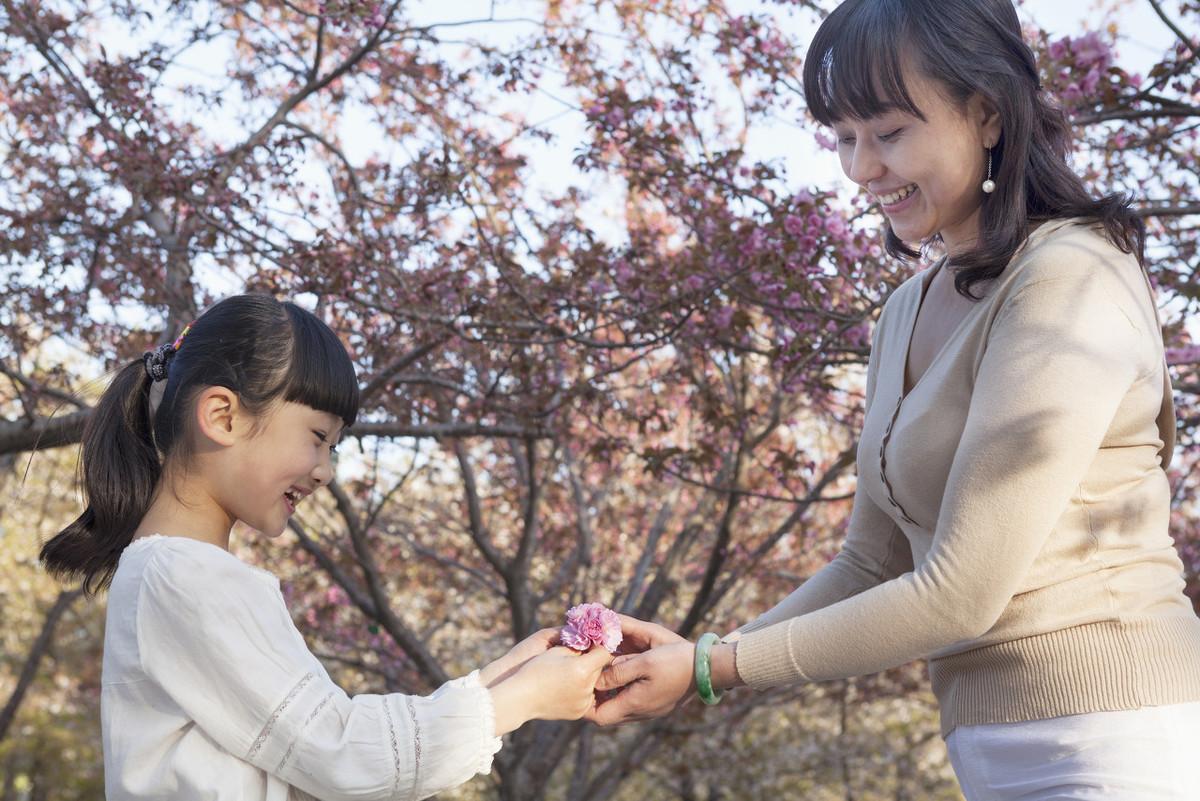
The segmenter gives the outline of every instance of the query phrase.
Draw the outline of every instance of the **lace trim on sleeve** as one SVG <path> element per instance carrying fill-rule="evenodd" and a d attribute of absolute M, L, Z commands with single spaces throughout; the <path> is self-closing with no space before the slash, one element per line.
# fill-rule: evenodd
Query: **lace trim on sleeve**
<path fill-rule="evenodd" d="M 417 797 L 417 793 L 419 785 L 421 762 L 421 735 L 420 724 L 412 696 L 406 696 L 405 699 L 407 708 L 413 723 L 413 735 L 415 756 L 413 786 L 412 793 L 413 797 Z M 393 746 L 395 749 L 395 742 L 393 739 Z"/>
<path fill-rule="evenodd" d="M 397 798 L 401 772 L 401 766 L 398 741 L 395 727 L 387 697 L 380 698 L 389 731 L 394 765 L 394 778 L 391 797 Z M 412 797 L 416 798 L 416 769 L 419 765 L 414 768 L 414 780 Z"/>
<path fill-rule="evenodd" d="M 275 710 L 267 721 L 260 733 L 245 756 L 245 761 L 252 761 L 269 737 L 270 733 L 278 719 L 291 703 L 299 692 L 316 676 L 310 671 L 301 678 Z"/>
<path fill-rule="evenodd" d="M 334 697 L 336 693 L 331 691 L 319 702 L 304 722 L 299 734 L 286 751 L 279 763 L 275 771 L 276 774 L 280 774 L 289 760 L 304 731 L 310 726 L 313 721 Z"/>

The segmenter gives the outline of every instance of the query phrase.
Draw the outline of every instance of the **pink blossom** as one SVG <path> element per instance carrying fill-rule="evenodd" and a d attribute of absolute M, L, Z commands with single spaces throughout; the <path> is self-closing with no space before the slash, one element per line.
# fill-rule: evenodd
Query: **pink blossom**
<path fill-rule="evenodd" d="M 1097 65 L 1100 70 L 1106 70 L 1111 63 L 1112 57 L 1111 49 L 1098 32 L 1092 31 L 1074 40 L 1071 44 L 1078 64 L 1082 67 Z"/>
<path fill-rule="evenodd" d="M 814 133 L 814 138 L 819 146 L 830 151 L 836 150 L 836 143 L 835 139 L 824 131 L 818 131 Z"/>
<path fill-rule="evenodd" d="M 1200 363 L 1200 346 L 1191 345 L 1177 348 L 1170 348 L 1166 349 L 1166 357 L 1168 362 L 1173 365 L 1184 365 Z"/>
<path fill-rule="evenodd" d="M 560 634 L 563 645 L 579 651 L 586 651 L 594 644 L 602 646 L 611 653 L 615 652 L 622 639 L 619 616 L 612 610 L 599 603 L 584 603 L 573 607 L 566 613 L 567 623 Z"/>

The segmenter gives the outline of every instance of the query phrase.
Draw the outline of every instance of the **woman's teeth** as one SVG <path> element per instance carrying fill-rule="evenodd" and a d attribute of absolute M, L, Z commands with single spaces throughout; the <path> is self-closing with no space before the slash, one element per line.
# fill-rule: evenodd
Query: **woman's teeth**
<path fill-rule="evenodd" d="M 917 188 L 917 184 L 911 184 L 894 193 L 878 195 L 878 199 L 885 205 L 894 205 L 909 197 Z"/>

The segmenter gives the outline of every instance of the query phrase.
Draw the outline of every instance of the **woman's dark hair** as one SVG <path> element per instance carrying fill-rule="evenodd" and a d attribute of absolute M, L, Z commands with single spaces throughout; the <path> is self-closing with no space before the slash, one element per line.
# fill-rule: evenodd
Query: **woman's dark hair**
<path fill-rule="evenodd" d="M 971 299 L 971 285 L 999 276 L 1028 235 L 1032 223 L 1077 216 L 1101 223 L 1111 243 L 1144 263 L 1145 223 L 1129 208 L 1129 199 L 1116 193 L 1095 200 L 1067 162 L 1071 147 L 1071 128 L 1063 111 L 1042 90 L 1033 53 L 1024 40 L 1012 0 L 846 0 L 822 23 L 809 48 L 804 67 L 804 89 L 809 110 L 819 122 L 829 126 L 842 119 L 865 119 L 896 109 L 924 118 L 905 86 L 902 65 L 906 56 L 925 76 L 940 84 L 949 99 L 963 106 L 976 92 L 998 110 L 1003 131 L 992 153 L 995 191 L 982 200 L 980 237 L 975 249 L 953 258 L 956 291 Z M 886 248 L 892 256 L 908 260 L 920 256 L 897 237 L 889 224 L 886 230 Z"/>
<path fill-rule="evenodd" d="M 150 506 L 167 461 L 186 465 L 192 455 L 192 411 L 197 394 L 208 386 L 222 386 L 234 391 L 249 413 L 259 417 L 279 401 L 297 402 L 339 417 L 350 427 L 358 414 L 359 390 L 353 365 L 341 341 L 320 319 L 297 305 L 262 294 L 242 294 L 217 302 L 197 319 L 167 363 L 167 377 L 156 409 L 151 410 L 151 379 L 142 358 L 123 367 L 104 392 L 84 429 L 79 474 L 87 508 L 76 520 L 43 545 L 39 557 L 48 571 L 60 578 L 81 578 L 88 595 L 108 586 L 123 551 Z"/>

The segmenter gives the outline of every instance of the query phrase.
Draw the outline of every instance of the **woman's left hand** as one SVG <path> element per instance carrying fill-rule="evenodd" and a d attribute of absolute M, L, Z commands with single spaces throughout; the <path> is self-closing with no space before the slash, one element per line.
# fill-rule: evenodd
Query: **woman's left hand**
<path fill-rule="evenodd" d="M 503 656 L 490 663 L 480 670 L 479 681 L 485 687 L 491 687 L 514 673 L 528 661 L 540 655 L 555 646 L 561 644 L 560 639 L 561 628 L 551 627 L 539 630 L 515 645 Z"/>

